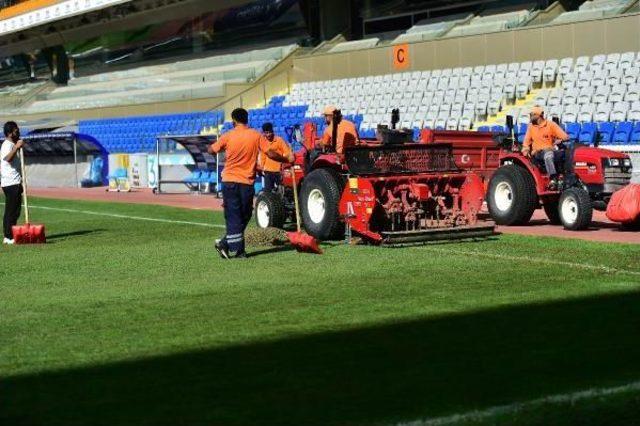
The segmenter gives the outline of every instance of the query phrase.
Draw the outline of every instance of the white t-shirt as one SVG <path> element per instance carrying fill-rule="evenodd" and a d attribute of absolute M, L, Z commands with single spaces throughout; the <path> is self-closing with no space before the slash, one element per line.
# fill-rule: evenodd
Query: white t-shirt
<path fill-rule="evenodd" d="M 21 184 L 21 176 L 19 171 L 20 163 L 19 154 L 16 154 L 11 162 L 5 161 L 5 157 L 9 154 L 16 144 L 8 139 L 3 141 L 0 150 L 0 186 L 3 187 L 11 186 Z"/>

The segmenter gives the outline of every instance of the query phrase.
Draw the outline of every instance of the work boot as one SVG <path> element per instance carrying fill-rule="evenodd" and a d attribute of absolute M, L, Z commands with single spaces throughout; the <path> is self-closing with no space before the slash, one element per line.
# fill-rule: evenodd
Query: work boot
<path fill-rule="evenodd" d="M 558 190 L 559 187 L 557 177 L 553 176 L 555 177 L 552 177 L 548 185 L 548 189 L 551 191 L 555 191 Z"/>
<path fill-rule="evenodd" d="M 227 245 L 221 240 L 216 238 L 214 247 L 222 259 L 230 259 L 230 257 Z"/>
<path fill-rule="evenodd" d="M 249 257 L 245 251 L 241 251 L 241 252 L 236 253 L 234 257 L 232 258 L 237 259 L 247 259 Z"/>

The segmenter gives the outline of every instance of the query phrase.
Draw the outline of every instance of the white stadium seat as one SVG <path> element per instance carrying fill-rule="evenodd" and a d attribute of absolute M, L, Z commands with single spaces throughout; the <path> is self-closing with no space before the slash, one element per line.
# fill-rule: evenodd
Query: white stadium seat
<path fill-rule="evenodd" d="M 620 102 L 616 102 L 613 106 L 612 111 L 610 115 L 610 121 L 619 122 L 625 121 L 627 118 L 627 113 L 629 109 L 629 103 L 622 101 Z"/>
<path fill-rule="evenodd" d="M 593 114 L 595 110 L 595 108 L 593 104 L 584 104 L 586 105 L 582 105 L 580 109 L 578 114 L 577 121 L 581 123 L 590 122 L 593 120 Z"/>
<path fill-rule="evenodd" d="M 627 120 L 632 121 L 640 121 L 640 101 L 635 101 L 631 103 L 631 105 L 627 114 Z"/>
<path fill-rule="evenodd" d="M 602 103 L 597 105 L 595 111 L 593 115 L 593 121 L 598 122 L 604 122 L 609 121 L 609 119 L 611 112 L 611 104 L 607 102 L 608 103 Z"/>

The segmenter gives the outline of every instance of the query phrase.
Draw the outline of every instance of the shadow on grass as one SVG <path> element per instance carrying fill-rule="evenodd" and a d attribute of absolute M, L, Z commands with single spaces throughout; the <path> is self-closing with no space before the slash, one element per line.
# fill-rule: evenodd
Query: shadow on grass
<path fill-rule="evenodd" d="M 47 236 L 47 240 L 48 242 L 57 240 L 61 240 L 69 238 L 101 233 L 105 231 L 104 229 L 92 229 L 90 230 L 80 230 L 72 232 L 52 234 Z"/>
<path fill-rule="evenodd" d="M 287 243 L 283 243 L 270 248 L 266 248 L 257 250 L 252 250 L 248 252 L 248 257 L 252 258 L 253 257 L 264 255 L 290 251 L 296 251 L 291 245 Z"/>
<path fill-rule="evenodd" d="M 513 307 L 381 325 L 352 330 L 293 337 L 271 342 L 266 342 L 4 379 L 1 385 L 0 424 L 13 425 L 185 425 L 372 424 L 442 415 L 558 393 L 626 383 L 640 379 L 640 344 L 637 337 L 640 326 L 640 292 Z"/>

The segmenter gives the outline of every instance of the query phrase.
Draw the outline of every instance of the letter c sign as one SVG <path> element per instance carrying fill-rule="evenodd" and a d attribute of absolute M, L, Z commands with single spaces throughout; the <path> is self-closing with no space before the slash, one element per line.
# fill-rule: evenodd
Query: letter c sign
<path fill-rule="evenodd" d="M 397 45 L 393 47 L 393 64 L 395 69 L 400 70 L 405 69 L 409 67 L 409 44 L 403 44 L 401 45 Z"/>

